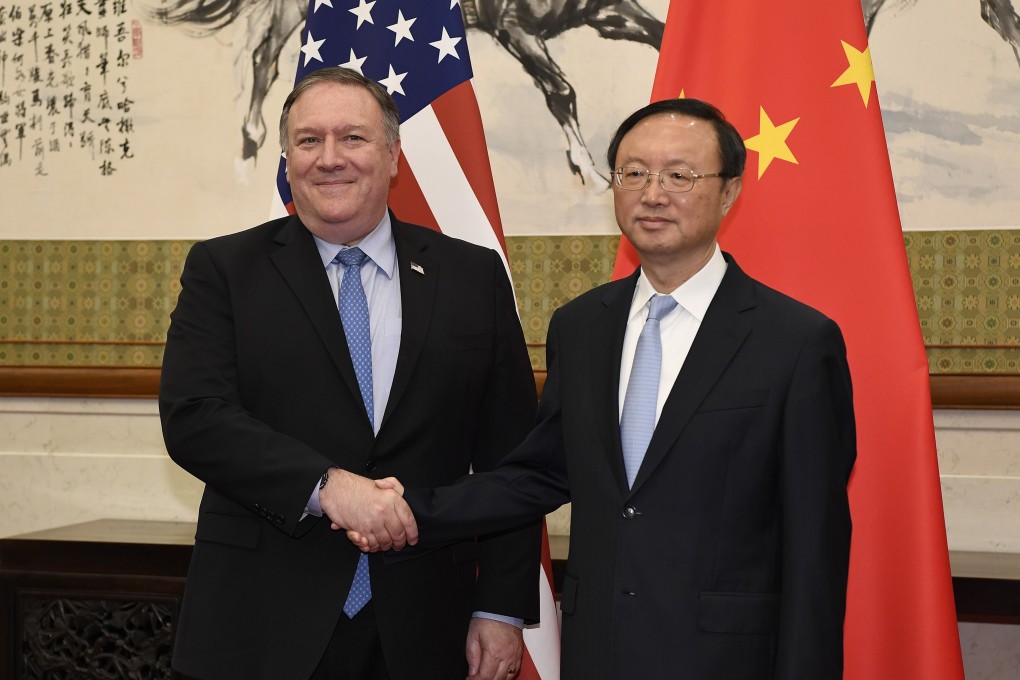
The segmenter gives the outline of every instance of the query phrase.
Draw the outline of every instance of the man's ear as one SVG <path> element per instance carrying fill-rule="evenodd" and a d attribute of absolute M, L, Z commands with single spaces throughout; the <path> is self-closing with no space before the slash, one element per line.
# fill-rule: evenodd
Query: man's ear
<path fill-rule="evenodd" d="M 391 178 L 395 178 L 397 176 L 398 164 L 401 148 L 401 143 L 398 137 L 390 146 L 389 150 L 391 158 Z"/>
<path fill-rule="evenodd" d="M 723 201 L 722 205 L 723 211 L 723 217 L 727 214 L 735 202 L 742 188 L 742 177 L 726 178 L 723 190 Z"/>

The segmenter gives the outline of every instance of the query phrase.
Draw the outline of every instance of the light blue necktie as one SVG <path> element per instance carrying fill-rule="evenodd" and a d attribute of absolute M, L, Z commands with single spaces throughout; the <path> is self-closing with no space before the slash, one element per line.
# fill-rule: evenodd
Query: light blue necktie
<path fill-rule="evenodd" d="M 338 306 L 357 380 L 369 420 L 374 425 L 374 410 L 370 319 L 366 295 L 361 280 L 360 266 L 368 256 L 359 247 L 341 250 L 334 259 L 345 267 L 340 289 Z M 353 618 L 372 597 L 367 554 L 361 554 L 347 599 L 342 609 L 349 618 Z"/>
<path fill-rule="evenodd" d="M 650 301 L 648 317 L 638 339 L 631 372 L 626 392 L 621 422 L 621 440 L 628 487 L 632 486 L 645 455 L 654 430 L 661 368 L 662 351 L 660 329 L 660 319 L 672 310 L 678 303 L 669 295 L 653 295 Z"/>

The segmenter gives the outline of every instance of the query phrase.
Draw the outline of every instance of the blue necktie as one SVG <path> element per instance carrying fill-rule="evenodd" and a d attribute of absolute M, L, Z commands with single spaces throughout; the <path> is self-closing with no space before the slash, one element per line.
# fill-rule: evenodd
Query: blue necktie
<path fill-rule="evenodd" d="M 372 354 L 369 313 L 366 295 L 362 285 L 360 267 L 367 256 L 359 247 L 341 250 L 334 259 L 345 267 L 340 289 L 338 306 L 357 380 L 369 420 L 374 425 L 374 410 L 372 364 Z M 344 613 L 350 618 L 354 617 L 372 597 L 367 554 L 361 554 L 349 594 L 343 608 Z"/>
<path fill-rule="evenodd" d="M 650 301 L 648 317 L 638 339 L 631 372 L 626 392 L 621 422 L 621 440 L 625 467 L 629 488 L 633 484 L 646 452 L 654 430 L 661 368 L 662 350 L 659 320 L 677 305 L 676 300 L 667 295 L 653 295 Z"/>

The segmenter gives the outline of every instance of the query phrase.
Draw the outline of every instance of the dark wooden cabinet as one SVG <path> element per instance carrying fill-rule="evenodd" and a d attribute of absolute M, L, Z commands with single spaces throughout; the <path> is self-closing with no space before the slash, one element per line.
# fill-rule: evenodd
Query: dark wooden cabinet
<path fill-rule="evenodd" d="M 950 551 L 950 559 L 953 577 L 953 586 L 958 620 L 966 622 L 1020 624 L 1020 554 L 1005 553 Z"/>
<path fill-rule="evenodd" d="M 20 680 L 153 679 L 174 678 L 170 663 L 176 623 L 193 543 L 194 523 L 115 520 L 102 520 L 0 539 L 0 677 Z"/>
<path fill-rule="evenodd" d="M 176 678 L 170 667 L 175 628 L 193 544 L 194 523 L 124 520 L 100 520 L 0 539 L 0 679 L 31 680 L 149 680 Z M 951 559 L 958 620 L 1020 624 L 1020 554 L 952 552 Z M 568 538 L 554 535 L 550 538 L 555 590 L 558 594 L 568 548 Z"/>

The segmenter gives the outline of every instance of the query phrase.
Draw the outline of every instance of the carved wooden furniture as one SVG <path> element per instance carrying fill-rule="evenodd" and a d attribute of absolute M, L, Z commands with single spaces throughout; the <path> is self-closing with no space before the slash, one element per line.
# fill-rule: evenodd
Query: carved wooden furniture
<path fill-rule="evenodd" d="M 176 677 L 170 669 L 171 649 L 194 536 L 194 523 L 115 520 L 103 520 L 0 539 L 0 678 L 27 679 L 159 679 Z"/>
<path fill-rule="evenodd" d="M 44 678 L 55 680 L 112 679 L 152 680 L 177 677 L 170 669 L 172 642 L 195 531 L 194 523 L 133 520 L 100 520 L 0 539 L 0 679 L 29 680 Z M 1020 624 L 1020 554 L 951 552 L 958 619 L 962 621 Z M 570 540 L 564 536 L 550 536 L 555 592 L 559 590 Z"/>

